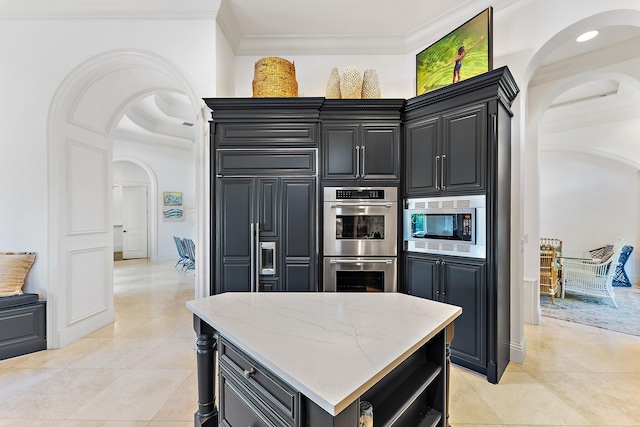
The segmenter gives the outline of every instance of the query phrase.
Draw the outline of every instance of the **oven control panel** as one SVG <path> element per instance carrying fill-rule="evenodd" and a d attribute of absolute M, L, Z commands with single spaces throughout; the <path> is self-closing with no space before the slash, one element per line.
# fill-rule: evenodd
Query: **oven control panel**
<path fill-rule="evenodd" d="M 395 195 L 397 190 L 394 188 L 337 188 L 325 188 L 325 200 L 372 200 L 392 201 L 396 201 Z"/>

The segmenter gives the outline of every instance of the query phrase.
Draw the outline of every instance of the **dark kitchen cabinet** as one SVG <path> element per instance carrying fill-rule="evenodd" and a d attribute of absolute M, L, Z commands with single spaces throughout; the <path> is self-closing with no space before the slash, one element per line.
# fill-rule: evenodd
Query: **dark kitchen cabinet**
<path fill-rule="evenodd" d="M 323 126 L 323 179 L 358 180 L 399 180 L 399 125 L 393 126 L 329 125 Z"/>
<path fill-rule="evenodd" d="M 211 236 L 212 294 L 234 291 L 303 291 L 310 292 L 318 290 L 318 214 L 317 210 L 319 117 L 321 98 L 269 99 L 216 98 L 204 100 L 213 112 L 210 127 L 212 147 L 211 156 L 212 171 L 211 180 L 212 219 Z"/>
<path fill-rule="evenodd" d="M 419 195 L 423 196 L 465 194 L 485 190 L 485 175 L 487 152 L 487 104 L 465 106 L 448 112 L 407 123 L 405 133 L 405 191 L 408 196 Z"/>
<path fill-rule="evenodd" d="M 322 149 L 322 180 L 361 181 L 399 181 L 400 153 L 400 113 L 404 100 L 370 99 L 368 100 L 325 100 L 321 111 L 322 129 L 321 145 Z"/>
<path fill-rule="evenodd" d="M 406 290 L 409 294 L 462 307 L 462 315 L 455 320 L 455 335 L 451 345 L 452 361 L 460 365 L 486 374 L 487 363 L 486 358 L 486 263 L 482 260 L 468 259 L 417 254 L 407 254 L 405 258 L 405 282 Z"/>
<path fill-rule="evenodd" d="M 404 270 L 407 293 L 429 298 L 439 298 L 438 292 L 445 292 L 447 302 L 463 306 L 463 314 L 456 322 L 456 335 L 452 347 L 453 361 L 486 375 L 489 382 L 498 383 L 510 360 L 511 212 L 511 105 L 518 93 L 518 89 L 507 67 L 503 67 L 406 101 L 403 118 L 404 127 L 403 152 L 403 197 L 410 198 L 479 195 L 486 197 L 486 258 L 482 259 L 483 269 L 471 258 L 463 257 L 458 261 L 447 259 L 444 266 L 435 267 L 439 254 L 435 259 L 407 258 Z M 441 287 L 434 277 L 449 276 L 445 288 Z"/>
<path fill-rule="evenodd" d="M 222 177 L 217 180 L 216 221 L 216 248 L 217 258 L 215 274 L 215 294 L 230 291 L 315 291 L 316 262 L 315 251 L 316 244 L 315 219 L 316 178 L 258 178 Z M 261 245 L 272 245 L 276 250 L 268 255 L 273 257 L 273 273 L 260 274 L 266 262 Z M 258 290 L 255 283 L 259 284 Z"/>

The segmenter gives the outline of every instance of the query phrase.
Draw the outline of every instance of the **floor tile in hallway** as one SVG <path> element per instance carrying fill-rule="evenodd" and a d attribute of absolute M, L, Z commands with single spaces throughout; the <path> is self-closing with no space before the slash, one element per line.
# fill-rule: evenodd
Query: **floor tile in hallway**
<path fill-rule="evenodd" d="M 192 426 L 197 401 L 195 363 L 191 314 L 185 307 L 185 302 L 194 296 L 194 275 L 174 269 L 173 263 L 154 263 L 143 261 L 117 261 L 114 273 L 116 322 L 62 349 L 44 351 L 0 361 L 0 426 L 103 427 L 175 427 Z M 640 337 L 620 334 L 543 317 L 543 326 L 526 325 L 527 357 L 524 364 L 510 364 L 499 385 L 492 385 L 478 374 L 453 366 L 451 382 L 451 425 L 459 426 L 640 426 Z"/>

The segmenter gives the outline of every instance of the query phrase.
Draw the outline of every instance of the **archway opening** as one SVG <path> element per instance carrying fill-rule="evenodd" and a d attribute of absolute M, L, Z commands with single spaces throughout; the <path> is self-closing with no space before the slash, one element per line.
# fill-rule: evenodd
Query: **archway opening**
<path fill-rule="evenodd" d="M 151 163 L 150 158 L 158 164 L 149 167 L 154 171 L 166 169 L 165 177 L 172 176 L 173 157 L 171 144 L 176 145 L 175 138 L 167 137 L 154 146 L 154 133 L 172 128 L 171 124 L 153 122 L 154 109 L 149 108 L 149 97 L 154 94 L 155 107 L 167 117 L 175 118 L 174 93 L 186 102 L 190 117 L 187 127 L 193 127 L 193 139 L 187 145 L 182 140 L 180 151 L 190 164 L 189 188 L 183 191 L 191 196 L 188 213 L 192 218 L 191 225 L 196 242 L 206 235 L 206 209 L 201 209 L 197 188 L 205 187 L 205 168 L 202 162 L 206 129 L 202 102 L 194 93 L 189 83 L 172 64 L 152 54 L 138 51 L 115 51 L 103 54 L 82 64 L 67 77 L 54 97 L 49 117 L 50 158 L 50 217 L 54 219 L 50 227 L 50 261 L 47 324 L 48 348 L 62 347 L 114 320 L 113 277 L 113 249 L 112 196 L 113 158 L 126 159 L 141 164 Z M 205 267 L 201 264 L 196 271 L 196 295 L 202 294 Z M 147 124 L 139 127 L 141 136 L 132 144 L 131 128 L 122 124 L 127 121 Z M 158 258 L 168 257 L 169 246 L 156 245 Z M 170 191 L 172 182 L 159 179 L 157 185 Z M 204 260 L 208 242 L 201 239 L 200 246 Z M 150 217 L 155 218 L 162 213 L 156 208 Z M 159 206 L 157 193 L 153 199 Z"/>

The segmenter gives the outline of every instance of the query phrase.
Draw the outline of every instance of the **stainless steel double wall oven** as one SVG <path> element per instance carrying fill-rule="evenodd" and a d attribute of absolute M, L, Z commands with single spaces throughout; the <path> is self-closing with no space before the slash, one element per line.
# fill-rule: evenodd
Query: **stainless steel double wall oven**
<path fill-rule="evenodd" d="M 398 220 L 397 189 L 393 187 L 325 187 L 323 193 L 323 210 L 324 214 L 323 229 L 323 282 L 325 291 L 360 292 L 395 292 L 397 288 L 397 240 Z"/>

